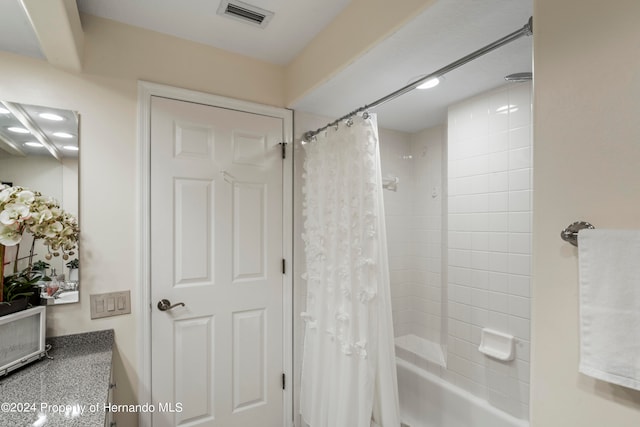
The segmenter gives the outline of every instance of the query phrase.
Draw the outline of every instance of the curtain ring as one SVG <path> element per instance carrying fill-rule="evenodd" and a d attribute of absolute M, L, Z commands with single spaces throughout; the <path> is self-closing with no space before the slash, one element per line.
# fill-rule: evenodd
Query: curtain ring
<path fill-rule="evenodd" d="M 347 127 L 351 127 L 353 124 L 353 118 L 351 117 L 349 117 L 346 121 L 345 123 Z"/>
<path fill-rule="evenodd" d="M 369 119 L 370 115 L 368 111 L 364 111 L 362 116 L 364 120 L 365 120 Z"/>

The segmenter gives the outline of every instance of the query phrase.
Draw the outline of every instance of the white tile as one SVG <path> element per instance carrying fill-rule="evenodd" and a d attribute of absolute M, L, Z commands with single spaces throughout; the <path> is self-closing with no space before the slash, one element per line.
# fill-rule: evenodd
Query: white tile
<path fill-rule="evenodd" d="M 447 367 L 450 371 L 459 375 L 464 376 L 467 371 L 468 364 L 469 362 L 460 357 L 455 354 L 450 354 L 447 361 Z M 453 341 L 452 343 L 451 343 L 453 348 Z"/>
<path fill-rule="evenodd" d="M 489 287 L 489 271 L 483 271 L 471 270 L 471 286 L 478 289 L 487 290 Z"/>
<path fill-rule="evenodd" d="M 489 253 L 482 251 L 471 251 L 471 268 L 478 270 L 489 270 Z"/>
<path fill-rule="evenodd" d="M 471 304 L 475 307 L 483 309 L 489 309 L 489 292 L 484 289 L 473 288 L 470 290 L 471 296 Z"/>
<path fill-rule="evenodd" d="M 509 128 L 511 129 L 529 125 L 531 121 L 531 96 L 530 85 L 519 85 L 513 88 L 515 89 L 509 91 L 509 104 L 515 106 L 518 110 L 511 109 L 509 113 Z"/>
<path fill-rule="evenodd" d="M 531 146 L 531 131 L 530 127 L 526 126 L 521 128 L 513 129 L 508 132 L 508 148 L 513 149 L 522 148 Z"/>
<path fill-rule="evenodd" d="M 487 374 L 488 377 L 487 384 L 490 390 L 499 392 L 501 394 L 506 395 L 508 392 L 508 382 L 509 376 L 503 373 L 489 370 Z"/>
<path fill-rule="evenodd" d="M 449 261 L 448 276 L 449 282 L 454 284 L 467 285 L 471 284 L 471 275 L 472 270 L 465 268 L 458 267 L 452 266 Z"/>
<path fill-rule="evenodd" d="M 448 288 L 451 292 L 451 297 L 450 295 L 451 300 L 460 303 L 468 305 L 471 303 L 471 296 L 470 289 L 465 286 L 456 285 L 452 285 Z"/>
<path fill-rule="evenodd" d="M 509 254 L 508 265 L 508 272 L 512 274 L 521 275 L 531 275 L 531 259 L 530 255 L 513 254 Z"/>
<path fill-rule="evenodd" d="M 486 327 L 497 330 L 497 331 L 505 333 L 510 333 L 509 320 L 509 316 L 503 313 L 494 311 L 489 311 L 489 318 Z"/>
<path fill-rule="evenodd" d="M 509 96 L 507 91 L 501 91 L 490 96 L 489 101 L 489 127 L 488 129 L 489 133 L 494 133 L 503 131 L 508 129 L 509 125 L 509 116 L 504 110 L 504 106 L 509 104 Z"/>
<path fill-rule="evenodd" d="M 523 340 L 530 341 L 530 319 L 514 316 L 509 316 L 509 327 L 512 334 L 518 338 Z"/>
<path fill-rule="evenodd" d="M 509 313 L 510 315 L 528 319 L 530 318 L 530 298 L 523 297 L 510 295 L 509 298 Z M 472 302 L 473 300 L 473 293 L 472 295 Z"/>
<path fill-rule="evenodd" d="M 490 227 L 489 216 L 493 214 L 479 213 L 474 214 L 470 215 L 470 230 L 480 232 L 489 231 Z"/>
<path fill-rule="evenodd" d="M 476 194 L 485 193 L 489 192 L 490 184 L 490 174 L 484 174 L 482 175 L 476 175 L 471 178 L 472 182 L 470 187 L 471 191 L 467 194 Z"/>
<path fill-rule="evenodd" d="M 528 413 L 528 403 L 530 400 L 530 385 L 526 382 L 519 381 L 519 387 L 517 396 L 518 396 L 520 402 L 524 404 L 523 406 L 524 408 L 523 417 L 527 417 Z"/>
<path fill-rule="evenodd" d="M 489 212 L 506 212 L 509 208 L 509 193 L 505 191 L 506 192 L 501 192 L 489 193 Z"/>
<path fill-rule="evenodd" d="M 485 193 L 486 194 L 477 194 L 470 196 L 471 202 L 471 212 L 478 213 L 484 213 L 489 211 L 489 195 Z"/>
<path fill-rule="evenodd" d="M 489 213 L 489 223 L 488 230 L 492 232 L 505 232 L 509 231 L 509 214 L 505 213 Z"/>
<path fill-rule="evenodd" d="M 508 191 L 510 182 L 509 177 L 509 172 L 498 172 L 496 173 L 492 173 L 488 175 L 488 192 L 495 192 Z"/>
<path fill-rule="evenodd" d="M 528 297 L 530 296 L 530 277 L 528 276 L 508 275 L 508 292 L 513 295 Z"/>
<path fill-rule="evenodd" d="M 493 291 L 498 292 L 508 293 L 510 289 L 509 285 L 511 285 L 509 281 L 510 277 L 508 274 L 496 272 L 489 272 L 489 290 Z"/>
<path fill-rule="evenodd" d="M 508 151 L 499 151 L 501 152 L 496 152 L 489 155 L 488 170 L 489 173 L 498 172 L 503 172 L 509 170 L 509 155 L 510 155 Z"/>
<path fill-rule="evenodd" d="M 489 310 L 476 307 L 470 307 L 471 317 L 471 324 L 480 327 L 485 327 L 488 322 Z"/>
<path fill-rule="evenodd" d="M 465 250 L 450 249 L 448 252 L 449 262 L 450 265 L 455 266 L 469 268 L 471 267 L 471 251 Z"/>
<path fill-rule="evenodd" d="M 530 363 L 520 360 L 515 360 L 515 369 L 516 373 L 515 377 L 520 381 L 527 383 L 530 383 Z"/>
<path fill-rule="evenodd" d="M 519 191 L 509 191 L 509 211 L 513 212 L 518 211 L 531 211 L 531 197 L 532 195 L 530 190 L 521 190 Z"/>
<path fill-rule="evenodd" d="M 469 165 L 469 169 L 470 175 L 476 175 L 485 174 L 489 172 L 489 154 L 482 154 L 472 158 Z"/>
<path fill-rule="evenodd" d="M 470 325 L 470 331 L 471 335 L 469 341 L 475 345 L 475 346 L 479 346 L 481 339 L 481 332 L 482 328 L 474 325 Z M 486 361 L 483 354 L 483 357 L 476 357 L 482 361 Z M 476 358 L 473 359 L 476 360 Z"/>
<path fill-rule="evenodd" d="M 529 361 L 530 359 L 530 342 L 521 339 L 517 339 L 519 340 L 516 340 L 516 356 L 517 358 L 525 361 Z"/>
<path fill-rule="evenodd" d="M 510 171 L 508 175 L 508 188 L 510 191 L 523 190 L 529 190 L 531 187 L 531 181 L 530 177 L 531 173 L 530 169 L 520 169 L 518 170 Z"/>
<path fill-rule="evenodd" d="M 490 153 L 504 151 L 509 148 L 509 140 L 511 131 L 509 132 L 503 132 L 491 134 L 488 139 L 488 152 Z"/>
<path fill-rule="evenodd" d="M 509 248 L 508 241 L 508 233 L 494 232 L 496 233 L 490 233 L 489 238 L 489 250 L 493 252 L 508 252 Z"/>
<path fill-rule="evenodd" d="M 523 148 L 513 149 L 509 151 L 509 169 L 513 170 L 516 169 L 531 168 L 531 149 L 532 148 L 528 147 Z"/>
<path fill-rule="evenodd" d="M 470 130 L 471 132 L 468 137 L 468 139 L 463 140 L 464 144 L 464 157 L 473 157 L 486 154 L 488 153 L 488 148 L 489 138 L 486 129 L 486 122 L 484 131 L 474 131 L 469 127 L 465 130 Z"/>
<path fill-rule="evenodd" d="M 487 251 L 489 246 L 488 245 L 488 239 L 489 233 L 485 232 L 474 232 L 471 236 L 471 249 L 481 251 Z"/>
<path fill-rule="evenodd" d="M 528 212 L 517 212 L 508 214 L 508 232 L 517 232 L 526 233 L 531 231 L 531 214 Z"/>
<path fill-rule="evenodd" d="M 493 311 L 498 312 L 505 314 L 509 314 L 509 297 L 507 294 L 495 292 L 489 292 L 489 309 Z"/>
<path fill-rule="evenodd" d="M 453 319 L 449 321 L 452 327 L 452 331 L 453 335 L 462 340 L 471 341 L 471 324 L 466 322 L 462 322 L 458 320 Z"/>
<path fill-rule="evenodd" d="M 477 363 L 471 362 L 471 375 L 470 379 L 476 383 L 483 385 L 486 385 L 487 377 L 487 371 L 484 365 Z"/>

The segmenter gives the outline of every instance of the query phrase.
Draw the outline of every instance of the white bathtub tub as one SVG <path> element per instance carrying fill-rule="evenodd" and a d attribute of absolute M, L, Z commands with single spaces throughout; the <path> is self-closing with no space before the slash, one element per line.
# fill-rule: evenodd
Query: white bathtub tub
<path fill-rule="evenodd" d="M 527 421 L 518 419 L 495 408 L 485 401 L 474 396 L 468 392 L 443 380 L 437 376 L 418 368 L 403 360 L 397 358 L 398 379 L 401 413 L 403 426 L 414 427 L 530 427 Z"/>

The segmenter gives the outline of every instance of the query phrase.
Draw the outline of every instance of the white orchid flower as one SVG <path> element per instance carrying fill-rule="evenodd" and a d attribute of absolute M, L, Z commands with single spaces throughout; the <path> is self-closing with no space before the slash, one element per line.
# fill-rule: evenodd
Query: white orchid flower
<path fill-rule="evenodd" d="M 35 195 L 32 191 L 28 190 L 22 190 L 16 194 L 16 201 L 17 203 L 21 203 L 27 205 L 29 205 L 33 203 L 35 199 Z"/>
<path fill-rule="evenodd" d="M 7 225 L 12 225 L 18 222 L 21 222 L 29 218 L 30 214 L 30 210 L 28 206 L 24 204 L 20 203 L 9 203 L 5 205 L 5 209 L 0 213 L 0 223 Z"/>
<path fill-rule="evenodd" d="M 52 219 L 53 217 L 53 213 L 48 209 L 44 209 L 36 212 L 32 215 L 35 221 L 36 222 L 40 224 L 44 222 L 44 221 L 48 221 Z"/>
<path fill-rule="evenodd" d="M 18 225 L 17 224 L 9 225 L 4 225 L 0 224 L 0 244 L 7 246 L 14 246 L 21 242 L 22 234 Z"/>
<path fill-rule="evenodd" d="M 18 244 L 22 238 L 23 230 L 32 233 L 35 239 L 43 239 L 43 243 L 49 248 L 49 255 L 58 256 L 60 249 L 63 253 L 63 257 L 76 248 L 78 240 L 78 226 L 76 218 L 63 210 L 55 199 L 43 196 L 40 192 L 34 191 L 18 186 L 11 187 L 0 183 L 0 245 L 11 246 Z"/>
<path fill-rule="evenodd" d="M 0 204 L 6 203 L 15 192 L 16 191 L 15 187 L 6 187 L 0 191 Z"/>
<path fill-rule="evenodd" d="M 48 238 L 55 238 L 53 237 L 59 236 L 59 234 L 63 229 L 63 227 L 61 223 L 57 221 L 54 222 L 46 225 L 42 231 L 42 235 L 43 234 Z"/>

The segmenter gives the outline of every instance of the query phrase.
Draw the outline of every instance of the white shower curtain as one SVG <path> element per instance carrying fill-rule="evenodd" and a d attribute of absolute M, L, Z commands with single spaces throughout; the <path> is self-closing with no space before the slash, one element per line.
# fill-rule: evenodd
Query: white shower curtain
<path fill-rule="evenodd" d="M 338 129 L 331 128 L 317 136 L 317 141 L 305 144 L 303 204 L 307 291 L 307 308 L 301 315 L 306 322 L 301 381 L 300 410 L 303 420 L 311 427 L 400 427 L 399 410 L 391 311 L 390 287 L 376 117 L 370 114 L 367 119 L 354 116 L 351 127 L 341 123 Z"/>

